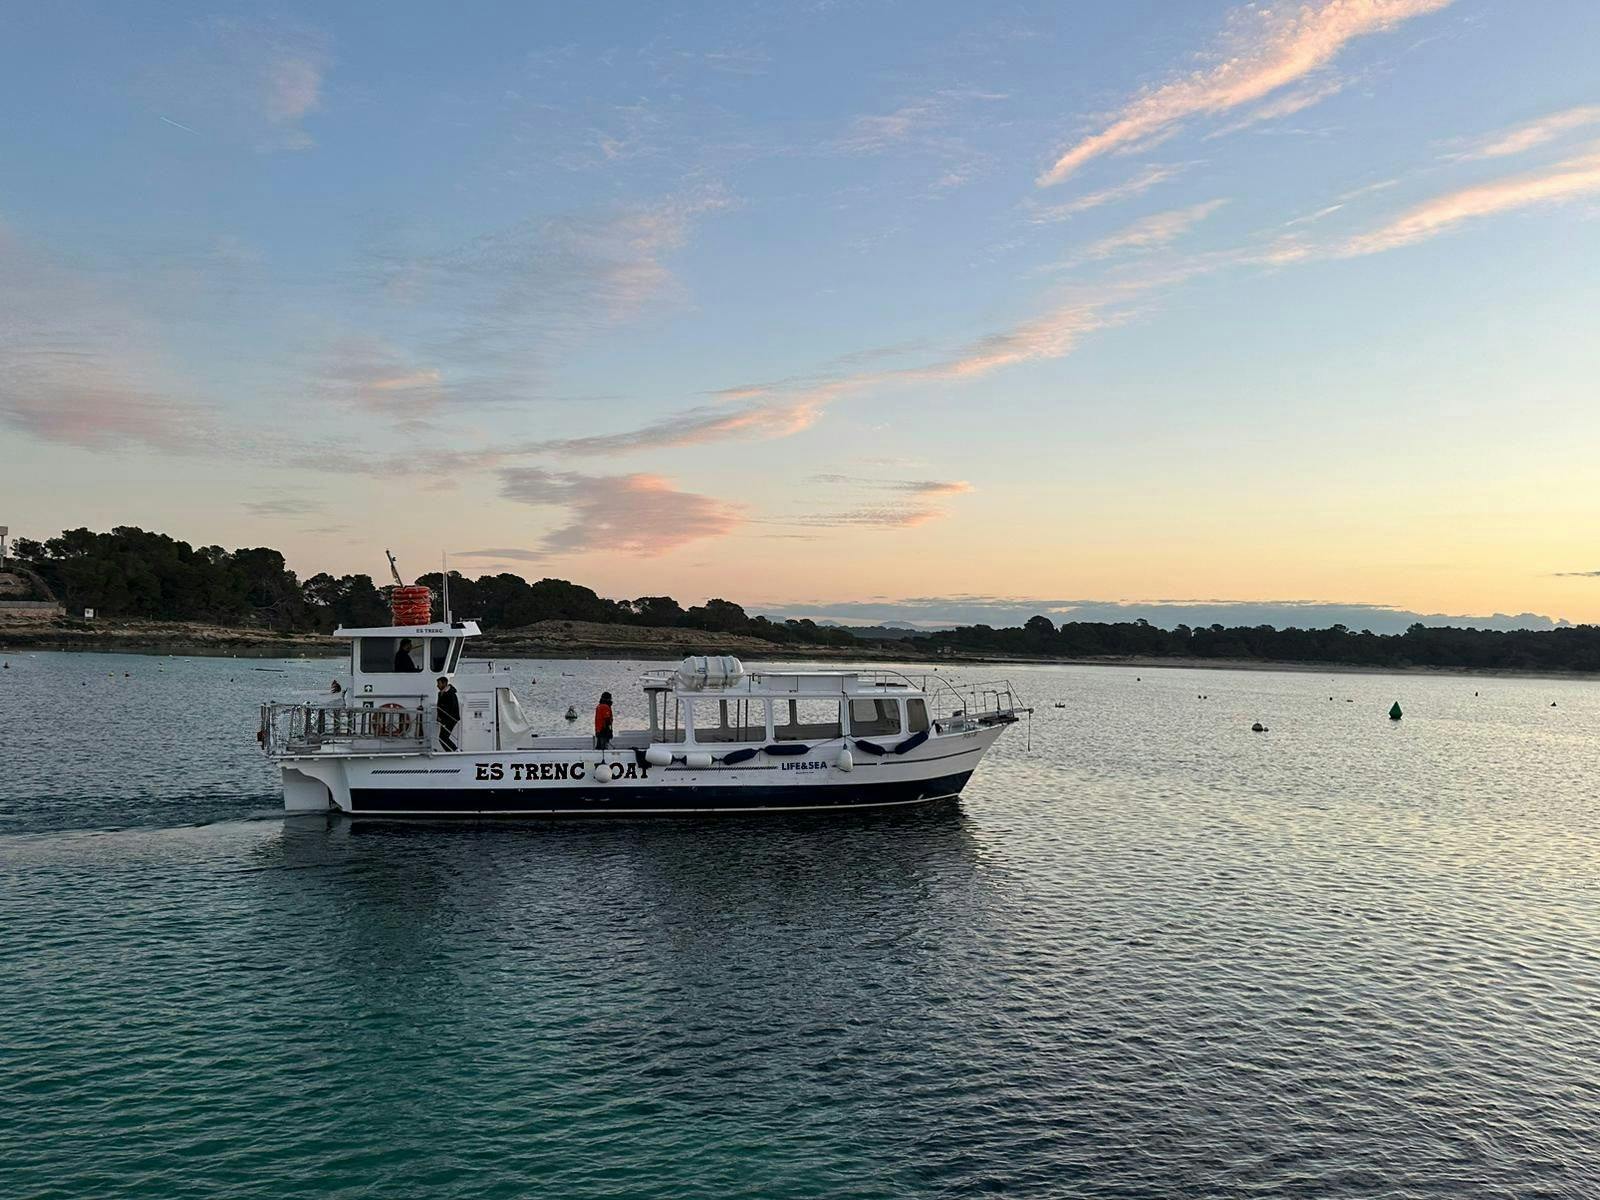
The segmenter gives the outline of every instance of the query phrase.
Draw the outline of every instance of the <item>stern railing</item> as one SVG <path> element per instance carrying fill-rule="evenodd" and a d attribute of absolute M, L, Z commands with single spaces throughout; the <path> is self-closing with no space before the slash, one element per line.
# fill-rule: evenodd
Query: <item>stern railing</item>
<path fill-rule="evenodd" d="M 368 753 L 417 753 L 433 746 L 434 716 L 423 705 L 410 706 L 393 703 L 378 707 L 309 704 L 262 703 L 258 741 L 269 756 L 321 753 L 331 748 Z"/>

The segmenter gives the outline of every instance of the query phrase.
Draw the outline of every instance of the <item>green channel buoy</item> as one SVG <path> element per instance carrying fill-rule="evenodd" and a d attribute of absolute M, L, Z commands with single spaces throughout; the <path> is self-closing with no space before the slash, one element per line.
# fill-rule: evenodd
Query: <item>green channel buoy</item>
<path fill-rule="evenodd" d="M 1389 711 L 1389 716 L 1391 720 L 1400 720 L 1403 715 L 1401 707 L 1397 700 Z"/>

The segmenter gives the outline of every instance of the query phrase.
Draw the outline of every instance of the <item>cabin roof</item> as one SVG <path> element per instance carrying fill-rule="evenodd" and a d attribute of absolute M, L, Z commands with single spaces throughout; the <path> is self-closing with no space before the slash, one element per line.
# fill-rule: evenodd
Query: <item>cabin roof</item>
<path fill-rule="evenodd" d="M 671 691 L 686 699 L 701 697 L 711 699 L 747 696 L 778 698 L 801 696 L 856 696 L 909 693 L 920 694 L 920 690 L 914 682 L 903 677 L 884 678 L 882 674 L 874 673 L 864 678 L 860 672 L 832 671 L 769 671 L 755 670 L 726 683 L 691 686 L 683 682 L 674 670 L 645 672 L 643 685 L 646 690 Z"/>
<path fill-rule="evenodd" d="M 403 627 L 337 628 L 331 636 L 342 638 L 377 637 L 414 637 L 441 636 L 468 637 L 479 636 L 481 632 L 476 621 L 458 621 L 448 624 L 442 622 L 426 625 Z"/>

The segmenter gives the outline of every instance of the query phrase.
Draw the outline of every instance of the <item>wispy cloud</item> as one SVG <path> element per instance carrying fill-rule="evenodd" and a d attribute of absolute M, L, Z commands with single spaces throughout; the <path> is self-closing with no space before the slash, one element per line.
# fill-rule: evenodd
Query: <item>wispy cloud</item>
<path fill-rule="evenodd" d="M 1600 578 L 1600 570 L 1592 570 L 1588 571 L 1576 571 L 1558 572 L 1554 573 L 1554 577 L 1563 578 Z"/>
<path fill-rule="evenodd" d="M 865 155 L 878 154 L 910 144 L 946 149 L 950 147 L 947 127 L 964 108 L 975 103 L 1004 101 L 1009 98 L 1007 94 L 981 91 L 949 89 L 908 101 L 891 112 L 858 116 L 851 123 L 848 131 L 834 143 L 834 148 L 846 154 Z"/>
<path fill-rule="evenodd" d="M 454 326 L 433 326 L 426 351 L 431 357 L 456 359 L 475 372 L 488 365 L 525 374 L 540 368 L 551 354 L 595 333 L 637 316 L 647 306 L 672 292 L 674 282 L 668 259 L 684 245 L 694 220 L 733 203 L 722 188 L 712 185 L 656 202 L 531 219 L 436 253 L 412 253 L 395 249 L 375 253 L 372 272 L 397 321 L 421 309 L 459 314 Z"/>
<path fill-rule="evenodd" d="M 1221 113 L 1261 100 L 1328 67 L 1351 40 L 1386 31 L 1407 20 L 1446 8 L 1452 0 L 1324 0 L 1264 9 L 1240 8 L 1231 17 L 1232 32 L 1212 65 L 1147 90 L 1114 114 L 1101 130 L 1069 146 L 1037 181 L 1041 187 L 1060 183 L 1093 158 L 1166 136 L 1194 117 Z"/>
<path fill-rule="evenodd" d="M 786 437 L 812 427 L 832 403 L 871 388 L 967 380 L 1022 363 L 1061 357 L 1071 352 L 1087 334 L 1122 322 L 1129 314 L 1125 306 L 1159 283 L 1169 279 L 1125 280 L 1073 291 L 1041 314 L 975 340 L 945 356 L 919 365 L 861 371 L 807 381 L 754 384 L 728 388 L 718 394 L 738 402 L 725 409 L 715 406 L 690 409 L 634 429 L 515 448 L 510 454 L 558 453 L 588 455 L 616 454 L 740 439 L 763 440 Z"/>
<path fill-rule="evenodd" d="M 838 394 L 839 384 L 808 390 L 796 396 L 739 405 L 730 408 L 700 407 L 682 412 L 633 430 L 553 441 L 542 444 L 547 452 L 585 456 L 608 455 L 650 449 L 673 448 L 739 438 L 758 440 L 786 437 L 812 426 L 828 401 Z"/>
<path fill-rule="evenodd" d="M 1323 80 L 1264 103 L 1251 110 L 1238 120 L 1222 127 L 1207 135 L 1208 140 L 1233 134 L 1251 126 L 1285 118 L 1298 113 L 1338 94 L 1345 87 L 1345 81 L 1336 77 Z"/>
<path fill-rule="evenodd" d="M 414 417 L 430 412 L 439 406 L 444 395 L 442 376 L 437 368 L 421 366 L 410 361 L 394 347 L 379 339 L 362 337 L 340 339 L 328 351 L 321 371 L 321 388 L 331 399 L 347 402 L 388 417 Z"/>
<path fill-rule="evenodd" d="M 592 550 L 651 557 L 670 552 L 689 543 L 730 533 L 745 521 L 740 507 L 706 496 L 679 490 L 668 480 L 657 475 L 635 474 L 605 476 L 552 471 L 531 467 L 512 467 L 500 471 L 501 495 L 520 504 L 563 509 L 570 520 L 544 535 L 537 545 L 514 555 L 504 550 L 463 552 L 463 556 L 535 559 Z"/>
<path fill-rule="evenodd" d="M 252 515 L 271 518 L 280 517 L 301 516 L 317 511 L 317 507 L 307 499 L 299 497 L 278 497 L 240 502 L 240 507 Z"/>
<path fill-rule="evenodd" d="M 183 394 L 165 365 L 156 331 L 134 308 L 35 249 L 0 225 L 0 277 L 5 283 L 5 304 L 0 307 L 0 422 L 42 440 L 109 452 L 136 447 L 166 451 L 195 450 L 215 435 L 207 409 Z"/>
<path fill-rule="evenodd" d="M 308 149 L 316 143 L 301 123 L 321 105 L 324 78 L 332 63 L 328 40 L 319 30 L 287 21 L 217 17 L 198 22 L 169 57 L 146 73 L 139 88 L 167 123 L 197 134 L 266 151 Z"/>
<path fill-rule="evenodd" d="M 1600 123 L 1600 106 L 1591 105 L 1571 108 L 1547 115 L 1492 135 L 1457 157 L 1468 159 L 1485 159 L 1517 155 L 1557 140 L 1574 131 Z"/>
<path fill-rule="evenodd" d="M 1383 252 L 1427 240 L 1450 231 L 1464 223 L 1501 213 L 1534 207 L 1561 204 L 1600 192 L 1600 147 L 1542 169 L 1453 191 L 1426 201 L 1373 230 L 1349 239 L 1334 250 L 1337 257 L 1354 257 Z"/>
<path fill-rule="evenodd" d="M 1029 220 L 1036 224 L 1052 223 L 1068 219 L 1083 212 L 1122 200 L 1134 198 L 1182 173 L 1186 168 L 1184 164 L 1150 165 L 1123 183 L 1078 197 L 1062 204 L 1048 205 L 1029 204 Z"/>
<path fill-rule="evenodd" d="M 869 500 L 847 509 L 784 519 L 778 523 L 806 527 L 845 527 L 889 529 L 916 527 L 946 516 L 949 512 L 943 501 L 974 491 L 973 485 L 965 481 L 921 480 L 880 480 L 835 474 L 813 476 L 813 482 L 843 486 L 871 496 L 892 495 L 892 499 Z"/>
<path fill-rule="evenodd" d="M 1082 260 L 1100 260 L 1131 250 L 1142 251 L 1170 245 L 1227 203 L 1225 199 L 1215 199 L 1188 207 L 1156 213 L 1133 222 L 1122 229 L 1091 243 L 1075 258 Z"/>

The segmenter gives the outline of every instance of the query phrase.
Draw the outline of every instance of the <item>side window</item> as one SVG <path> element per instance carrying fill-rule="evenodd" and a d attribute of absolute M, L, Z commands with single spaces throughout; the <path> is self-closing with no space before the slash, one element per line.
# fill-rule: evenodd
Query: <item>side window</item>
<path fill-rule="evenodd" d="M 430 672 L 440 674 L 447 672 L 453 642 L 459 639 L 445 638 L 431 638 L 429 644 L 429 656 Z"/>
<path fill-rule="evenodd" d="M 767 702 L 764 698 L 736 697 L 725 699 L 700 698 L 694 701 L 694 735 L 697 743 L 749 742 L 765 741 L 766 737 L 766 712 Z"/>
<path fill-rule="evenodd" d="M 913 733 L 926 732 L 929 728 L 929 720 L 925 701 L 921 699 L 912 699 L 907 701 L 908 732 Z"/>
<path fill-rule="evenodd" d="M 797 698 L 775 701 L 774 718 L 774 735 L 777 740 L 806 741 L 825 740 L 842 736 L 841 703 L 838 699 Z"/>
<path fill-rule="evenodd" d="M 897 701 L 892 698 L 851 699 L 849 706 L 850 727 L 853 735 L 866 737 L 892 735 L 900 733 L 900 720 Z"/>
<path fill-rule="evenodd" d="M 386 637 L 367 637 L 360 639 L 359 668 L 363 673 L 392 673 L 395 668 L 395 661 L 398 639 Z"/>
<path fill-rule="evenodd" d="M 448 670 L 452 672 L 456 670 L 460 660 L 465 642 L 464 638 L 453 639 L 454 647 L 449 664 Z"/>

